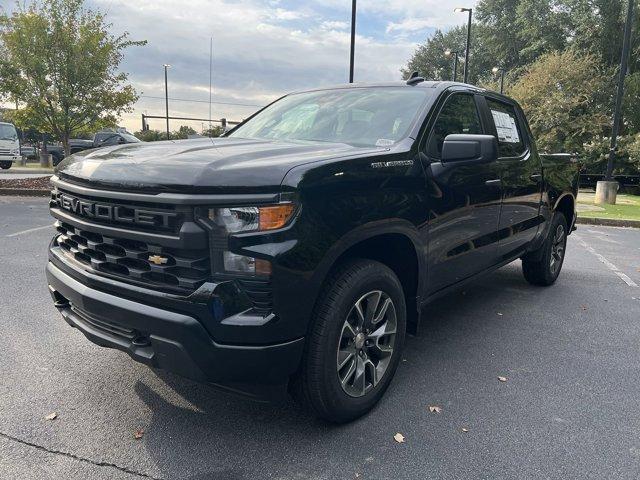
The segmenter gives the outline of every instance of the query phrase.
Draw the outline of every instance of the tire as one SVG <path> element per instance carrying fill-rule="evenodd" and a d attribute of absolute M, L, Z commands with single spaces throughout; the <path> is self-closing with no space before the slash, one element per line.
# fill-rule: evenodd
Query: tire
<path fill-rule="evenodd" d="M 12 162 L 8 161 L 3 161 L 1 162 L 0 163 L 0 168 L 6 170 L 6 169 L 10 169 L 12 165 Z"/>
<path fill-rule="evenodd" d="M 371 410 L 384 394 L 394 375 L 402 355 L 406 328 L 406 306 L 402 286 L 394 272 L 382 263 L 369 260 L 354 260 L 344 265 L 329 279 L 316 307 L 306 344 L 301 373 L 297 379 L 294 394 L 318 416 L 333 423 L 344 423 L 356 419 Z M 364 315 L 358 315 L 358 306 Z"/>
<path fill-rule="evenodd" d="M 559 275 L 565 258 L 568 229 L 567 222 L 565 216 L 559 212 L 554 213 L 554 214 L 547 238 L 539 250 L 523 257 L 522 262 L 523 273 L 526 280 L 533 285 L 544 286 L 549 286 L 554 284 Z"/>

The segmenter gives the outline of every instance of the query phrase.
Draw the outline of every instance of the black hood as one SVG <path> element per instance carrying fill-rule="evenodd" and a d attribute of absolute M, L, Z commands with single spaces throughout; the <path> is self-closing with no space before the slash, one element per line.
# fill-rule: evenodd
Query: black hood
<path fill-rule="evenodd" d="M 136 190 L 208 192 L 225 191 L 273 191 L 279 187 L 285 175 L 291 168 L 304 163 L 380 151 L 381 148 L 360 148 L 338 143 L 327 143 L 289 142 L 227 138 L 170 141 L 128 144 L 80 152 L 69 157 L 59 164 L 56 171 L 60 178 L 97 187 Z"/>

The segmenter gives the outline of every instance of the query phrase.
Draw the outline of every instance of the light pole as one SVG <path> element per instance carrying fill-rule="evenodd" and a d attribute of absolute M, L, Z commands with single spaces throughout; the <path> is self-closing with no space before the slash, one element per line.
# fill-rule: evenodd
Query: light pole
<path fill-rule="evenodd" d="M 624 91 L 624 82 L 627 71 L 627 67 L 629 54 L 631 30 L 632 25 L 634 0 L 628 0 L 628 8 L 624 34 L 623 45 L 616 99 L 609 156 L 606 173 L 605 180 L 612 181 L 613 164 L 615 157 L 615 152 L 617 145 L 617 136 L 619 132 L 619 128 L 622 110 L 622 103 Z"/>
<path fill-rule="evenodd" d="M 503 94 L 504 92 L 504 85 L 505 69 L 501 67 L 493 67 L 492 71 L 495 75 L 499 72 L 501 73 L 500 86 L 500 93 Z"/>
<path fill-rule="evenodd" d="M 167 71 L 169 67 L 171 67 L 172 66 L 168 64 L 164 64 L 163 67 L 164 67 L 165 89 L 165 93 L 166 115 L 166 128 L 167 140 L 171 139 L 170 138 L 169 121 L 168 96 L 168 80 Z"/>
<path fill-rule="evenodd" d="M 467 34 L 465 54 L 464 77 L 464 83 L 468 83 L 469 65 L 469 58 L 471 39 L 472 8 L 463 8 L 459 7 L 454 9 L 454 12 L 459 13 L 464 12 L 468 12 L 468 17 Z"/>
<path fill-rule="evenodd" d="M 355 48 L 356 22 L 357 0 L 352 0 L 352 7 L 351 30 L 351 35 L 350 58 L 350 66 L 349 83 L 354 83 L 354 70 Z"/>
<path fill-rule="evenodd" d="M 453 82 L 457 82 L 458 59 L 459 51 L 451 51 L 450 49 L 446 49 L 444 53 L 446 57 L 454 56 L 453 77 Z"/>

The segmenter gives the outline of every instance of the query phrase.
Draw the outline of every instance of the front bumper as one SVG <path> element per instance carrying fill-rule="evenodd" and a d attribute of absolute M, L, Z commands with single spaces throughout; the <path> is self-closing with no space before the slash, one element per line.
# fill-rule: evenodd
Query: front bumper
<path fill-rule="evenodd" d="M 255 396 L 271 395 L 282 390 L 289 378 L 298 368 L 302 356 L 304 337 L 282 343 L 261 345 L 218 344 L 199 320 L 188 313 L 141 303 L 135 299 L 135 290 L 131 291 L 132 296 L 116 295 L 74 278 L 50 261 L 47 266 L 46 273 L 50 290 L 56 306 L 67 323 L 81 331 L 91 341 L 99 345 L 124 351 L 135 360 L 153 367 L 164 369 L 195 380 L 215 384 L 228 389 Z"/>

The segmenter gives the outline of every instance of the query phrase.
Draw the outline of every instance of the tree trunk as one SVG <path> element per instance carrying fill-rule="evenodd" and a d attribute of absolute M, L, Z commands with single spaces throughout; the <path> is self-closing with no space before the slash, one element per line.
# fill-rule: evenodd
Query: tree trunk
<path fill-rule="evenodd" d="M 70 150 L 69 135 L 67 134 L 66 133 L 63 137 L 63 142 L 64 153 L 65 157 L 67 157 L 71 154 Z"/>

